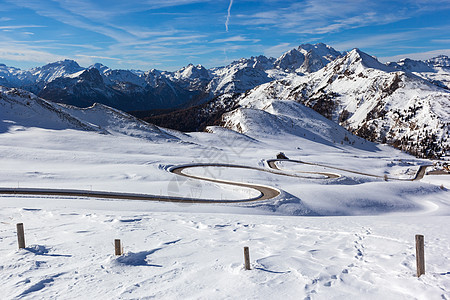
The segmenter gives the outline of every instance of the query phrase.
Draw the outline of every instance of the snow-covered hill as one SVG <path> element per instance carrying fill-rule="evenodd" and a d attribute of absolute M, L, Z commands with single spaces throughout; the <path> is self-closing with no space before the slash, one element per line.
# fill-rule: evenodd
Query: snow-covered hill
<path fill-rule="evenodd" d="M 291 101 L 278 101 L 274 100 L 262 107 L 257 104 L 254 106 L 250 105 L 246 106 L 254 108 L 239 108 L 223 115 L 222 120 L 222 126 L 250 136 L 257 139 L 263 137 L 277 139 L 290 139 L 288 136 L 298 137 L 333 147 L 340 144 L 352 145 L 356 148 L 375 149 L 375 145 L 363 139 L 353 135 L 343 128 L 334 122 L 327 119 L 313 110 L 301 104 Z"/>
<path fill-rule="evenodd" d="M 103 134 L 112 134 L 123 135 L 142 138 L 152 141 L 164 142 L 171 140 L 178 140 L 178 138 L 159 128 L 120 111 L 101 104 L 95 104 L 91 107 L 83 108 L 54 103 L 40 98 L 29 92 L 13 88 L 0 87 L 0 133 L 15 131 L 26 130 L 32 127 L 55 130 L 65 130 L 69 129 L 87 131 L 92 131 Z"/>

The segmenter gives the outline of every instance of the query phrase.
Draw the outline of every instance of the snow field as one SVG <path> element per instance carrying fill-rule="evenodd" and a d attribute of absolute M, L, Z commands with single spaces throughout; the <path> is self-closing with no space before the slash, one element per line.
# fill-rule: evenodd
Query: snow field
<path fill-rule="evenodd" d="M 325 218 L 252 215 L 242 214 L 154 212 L 155 205 L 170 208 L 169 204 L 139 203 L 140 210 L 135 210 L 125 201 L 85 201 L 82 209 L 75 200 L 58 200 L 42 199 L 34 202 L 29 199 L 3 198 L 2 220 L 0 224 L 2 240 L 0 264 L 2 268 L 3 295 L 6 299 L 19 298 L 27 299 L 48 298 L 71 299 L 89 297 L 101 299 L 199 298 L 206 299 L 228 298 L 261 299 L 277 298 L 298 299 L 329 299 L 329 297 L 351 299 L 448 299 L 450 287 L 449 272 L 450 259 L 449 252 L 450 244 L 448 228 L 443 226 L 448 217 L 329 217 Z M 425 235 L 426 274 L 417 279 L 415 275 L 414 236 L 417 232 Z M 15 223 L 24 221 L 27 249 L 16 250 Z M 251 272 L 243 269 L 243 246 L 250 246 Z M 115 238 L 121 238 L 126 255 L 119 257 L 113 256 Z M 17 208 L 16 202 L 30 205 Z"/>
<path fill-rule="evenodd" d="M 279 189 L 282 195 L 270 200 L 229 205 L 106 200 L 77 197 L 0 196 L 0 279 L 4 299 L 34 299 L 38 298 L 77 299 L 89 298 L 108 299 L 215 299 L 219 298 L 268 299 L 450 299 L 449 261 L 450 237 L 449 231 L 450 201 L 449 190 L 439 188 L 448 176 L 427 176 L 420 181 L 400 182 L 337 170 L 330 167 L 361 171 L 376 175 L 402 176 L 409 178 L 418 166 L 431 163 L 405 154 L 391 148 L 355 139 L 355 144 L 333 142 L 347 134 L 343 129 L 299 105 L 272 105 L 273 112 L 286 114 L 259 121 L 256 110 L 244 110 L 245 114 L 231 116 L 233 123 L 248 129 L 246 136 L 223 128 L 211 127 L 212 133 L 183 134 L 137 123 L 122 127 L 127 117 L 98 106 L 95 111 L 98 116 L 79 113 L 78 117 L 94 128 L 99 125 L 107 134 L 69 129 L 74 124 L 56 117 L 46 129 L 30 126 L 33 122 L 10 114 L 0 126 L 0 187 L 39 187 L 97 190 L 218 199 L 248 197 L 248 190 L 180 177 L 168 171 L 171 167 L 204 163 L 234 164 L 268 169 L 267 162 L 282 150 L 289 158 L 331 166 L 325 170 L 343 175 L 337 179 L 298 178 L 251 170 L 212 167 L 187 169 L 191 174 L 224 180 L 262 184 Z M 415 275 L 414 234 L 425 234 L 426 274 L 418 279 Z M 16 222 L 25 224 L 27 250 L 17 250 Z M 253 271 L 243 271 L 243 246 L 249 246 Z M 127 254 L 115 258 L 113 241 L 120 238 Z M 303 165 L 283 162 L 279 166 L 287 172 L 305 170 Z M 292 126 L 294 111 L 298 111 L 301 126 Z"/>

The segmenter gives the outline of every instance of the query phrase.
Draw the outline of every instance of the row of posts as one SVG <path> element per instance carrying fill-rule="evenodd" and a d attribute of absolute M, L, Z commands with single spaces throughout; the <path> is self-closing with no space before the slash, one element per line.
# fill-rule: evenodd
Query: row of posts
<path fill-rule="evenodd" d="M 416 253 L 417 277 L 419 277 L 423 274 L 425 274 L 425 269 L 424 246 L 424 235 L 415 235 Z M 24 228 L 23 223 L 17 223 L 17 229 L 18 243 L 19 249 L 25 248 L 25 243 Z M 251 270 L 250 263 L 249 247 L 244 247 L 244 262 L 245 270 Z M 123 249 L 120 239 L 114 239 L 115 255 L 119 256 L 123 254 Z"/>

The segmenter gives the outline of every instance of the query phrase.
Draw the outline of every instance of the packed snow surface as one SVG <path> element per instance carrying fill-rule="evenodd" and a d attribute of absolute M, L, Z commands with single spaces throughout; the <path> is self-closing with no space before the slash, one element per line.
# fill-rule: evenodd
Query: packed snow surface
<path fill-rule="evenodd" d="M 420 166 L 431 165 L 431 161 L 418 159 L 389 147 L 364 141 L 306 107 L 293 103 L 271 100 L 265 109 L 244 108 L 227 115 L 227 127 L 210 127 L 208 133 L 185 134 L 142 123 L 123 113 L 98 105 L 84 110 L 44 102 L 27 94 L 3 90 L 0 109 L 0 188 L 60 188 L 218 199 L 243 199 L 255 197 L 253 190 L 182 177 L 168 171 L 174 166 L 218 163 L 248 166 L 270 170 L 267 162 L 281 152 L 291 159 L 315 164 L 304 164 L 287 161 L 277 162 L 277 167 L 286 174 L 311 174 L 303 178 L 245 169 L 217 167 L 193 168 L 188 171 L 196 176 L 271 186 L 281 191 L 280 196 L 269 200 L 237 204 L 203 204 L 94 199 L 79 197 L 0 195 L 0 280 L 2 284 L 2 299 L 151 299 L 236 299 L 450 299 L 450 199 L 448 175 L 426 175 L 420 180 L 411 182 Z M 419 278 L 415 276 L 414 234 L 424 234 L 425 240 L 426 274 Z M 24 223 L 26 249 L 17 249 L 16 223 Z M 243 246 L 250 247 L 251 271 L 243 269 Z M 122 239 L 125 255 L 114 256 L 114 239 Z M 318 172 L 336 173 L 338 178 L 319 177 Z"/>

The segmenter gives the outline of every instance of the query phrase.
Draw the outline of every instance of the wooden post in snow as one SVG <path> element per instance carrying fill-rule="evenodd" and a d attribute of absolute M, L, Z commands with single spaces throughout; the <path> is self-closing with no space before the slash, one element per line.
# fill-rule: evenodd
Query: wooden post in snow
<path fill-rule="evenodd" d="M 122 255 L 122 250 L 121 243 L 120 239 L 115 239 L 115 255 L 119 256 Z"/>
<path fill-rule="evenodd" d="M 422 235 L 417 235 L 415 236 L 416 250 L 416 255 L 417 273 L 417 277 L 419 277 L 423 274 L 425 274 L 425 267 L 424 248 L 424 236 Z"/>
<path fill-rule="evenodd" d="M 244 256 L 245 266 L 245 270 L 249 270 L 251 269 L 250 266 L 249 248 L 250 247 L 244 247 Z"/>
<path fill-rule="evenodd" d="M 25 244 L 24 229 L 23 223 L 17 223 L 16 228 L 17 226 L 17 230 L 18 244 L 19 249 L 25 248 Z"/>

